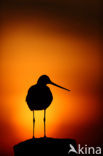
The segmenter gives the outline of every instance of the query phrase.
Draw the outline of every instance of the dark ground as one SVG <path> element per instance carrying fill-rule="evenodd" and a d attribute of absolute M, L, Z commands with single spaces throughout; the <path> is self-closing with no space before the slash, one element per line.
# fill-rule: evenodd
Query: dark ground
<path fill-rule="evenodd" d="M 25 156 L 25 155 L 32 156 L 40 156 L 38 155 L 43 156 L 41 155 L 47 156 L 51 155 L 55 156 L 59 155 L 57 156 L 72 156 L 77 154 L 74 153 L 68 154 L 69 148 L 70 150 L 69 144 L 72 144 L 76 149 L 76 141 L 72 139 L 65 139 L 43 138 L 35 138 L 37 139 L 33 139 L 27 140 L 18 144 L 14 146 L 14 156 L 22 156 L 20 155 Z"/>

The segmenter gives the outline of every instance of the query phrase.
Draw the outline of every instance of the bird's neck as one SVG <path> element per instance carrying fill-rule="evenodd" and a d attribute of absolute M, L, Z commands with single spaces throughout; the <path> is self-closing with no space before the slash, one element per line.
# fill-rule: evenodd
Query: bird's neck
<path fill-rule="evenodd" d="M 47 85 L 43 83 L 37 83 L 37 85 L 42 87 L 43 85 L 43 87 Z"/>

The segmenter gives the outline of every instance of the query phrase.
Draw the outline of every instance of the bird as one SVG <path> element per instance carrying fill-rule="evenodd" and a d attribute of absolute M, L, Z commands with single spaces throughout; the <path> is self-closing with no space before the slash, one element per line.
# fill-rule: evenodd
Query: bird
<path fill-rule="evenodd" d="M 34 111 L 43 110 L 44 110 L 44 120 L 43 118 L 44 124 L 44 138 L 46 138 L 46 110 L 50 105 L 53 100 L 53 96 L 51 91 L 49 87 L 46 85 L 50 84 L 65 90 L 70 91 L 70 90 L 60 86 L 51 81 L 49 77 L 47 75 L 44 75 L 40 76 L 37 82 L 38 83 L 30 87 L 27 94 L 26 99 L 27 104 L 30 110 L 33 111 L 33 138 L 35 138 L 34 132 L 35 122 L 35 118 Z"/>

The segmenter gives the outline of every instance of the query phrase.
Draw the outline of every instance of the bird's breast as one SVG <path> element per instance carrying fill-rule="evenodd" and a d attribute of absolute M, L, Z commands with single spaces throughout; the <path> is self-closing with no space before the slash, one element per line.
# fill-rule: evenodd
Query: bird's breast
<path fill-rule="evenodd" d="M 26 99 L 28 105 L 31 110 L 39 110 L 46 109 L 51 103 L 53 99 L 52 93 L 51 92 L 49 88 L 50 87 L 44 86 L 34 85 L 36 86 L 33 86 L 29 89 Z"/>

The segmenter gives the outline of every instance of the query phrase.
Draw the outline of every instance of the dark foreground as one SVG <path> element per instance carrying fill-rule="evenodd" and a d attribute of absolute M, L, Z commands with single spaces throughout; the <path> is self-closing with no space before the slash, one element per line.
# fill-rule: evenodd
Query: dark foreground
<path fill-rule="evenodd" d="M 46 138 L 35 138 L 37 139 L 33 139 L 27 140 L 18 144 L 14 146 L 14 156 L 42 156 L 42 155 L 47 156 L 51 155 L 55 156 L 59 155 L 57 156 L 71 156 L 76 155 L 76 154 L 72 152 L 69 155 L 68 152 L 70 148 L 70 146 L 68 145 L 72 144 L 76 149 L 76 141 L 71 139 L 62 139 Z"/>

